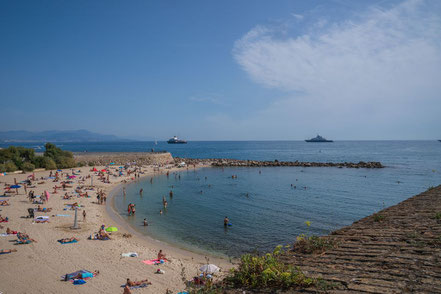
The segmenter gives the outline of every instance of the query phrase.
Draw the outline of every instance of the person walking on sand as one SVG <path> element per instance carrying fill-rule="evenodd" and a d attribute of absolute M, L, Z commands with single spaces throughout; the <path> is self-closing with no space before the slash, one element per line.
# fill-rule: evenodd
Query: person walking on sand
<path fill-rule="evenodd" d="M 83 222 L 87 221 L 86 220 L 86 212 L 87 211 L 83 210 Z"/>
<path fill-rule="evenodd" d="M 130 217 L 132 210 L 132 205 L 133 204 L 129 203 L 128 208 L 128 214 Z"/>

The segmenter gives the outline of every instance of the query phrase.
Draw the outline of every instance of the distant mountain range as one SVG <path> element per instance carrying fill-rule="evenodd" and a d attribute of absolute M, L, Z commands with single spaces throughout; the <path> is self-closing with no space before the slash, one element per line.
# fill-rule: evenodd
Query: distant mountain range
<path fill-rule="evenodd" d="M 20 131 L 0 131 L 0 142 L 67 142 L 97 142 L 120 141 L 129 141 L 129 140 L 120 138 L 116 136 L 112 135 L 106 135 L 95 133 L 85 130 L 80 130 L 58 131 L 54 130 L 37 132 L 24 131 L 18 130 Z"/>

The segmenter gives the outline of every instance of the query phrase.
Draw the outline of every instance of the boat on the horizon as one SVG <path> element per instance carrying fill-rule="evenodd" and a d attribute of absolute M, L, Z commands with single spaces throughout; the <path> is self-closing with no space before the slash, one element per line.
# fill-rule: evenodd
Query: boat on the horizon
<path fill-rule="evenodd" d="M 328 140 L 323 137 L 319 135 L 315 136 L 317 137 L 307 140 L 304 141 L 309 142 L 333 142 L 333 140 Z"/>
<path fill-rule="evenodd" d="M 179 137 L 175 136 L 174 137 L 168 140 L 167 143 L 170 144 L 187 144 L 187 141 L 179 139 L 177 138 Z"/>

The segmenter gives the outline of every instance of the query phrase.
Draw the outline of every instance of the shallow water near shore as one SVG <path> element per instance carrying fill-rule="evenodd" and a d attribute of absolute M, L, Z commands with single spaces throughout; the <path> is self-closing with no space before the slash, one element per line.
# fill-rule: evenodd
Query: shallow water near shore
<path fill-rule="evenodd" d="M 279 244 L 291 244 L 300 233 L 324 235 L 384 208 L 398 203 L 407 198 L 439 183 L 440 176 L 438 172 L 430 170 L 423 171 L 418 175 L 397 168 L 371 169 L 306 168 L 286 167 L 270 167 L 266 168 L 205 168 L 197 170 L 184 170 L 179 173 L 154 177 L 151 184 L 149 178 L 126 186 L 127 197 L 120 195 L 114 199 L 117 211 L 138 231 L 156 238 L 185 248 L 223 255 L 234 256 L 257 250 L 262 252 L 271 250 Z M 128 203 L 135 203 L 137 209 L 136 216 L 127 216 L 127 207 Z M 227 215 L 233 225 L 227 228 L 223 227 L 223 219 Z M 168 202 L 168 209 L 164 209 L 162 203 L 163 196 Z M 148 228 L 142 225 L 144 217 L 150 222 Z M 173 190 L 173 198 L 169 196 L 169 190 Z M 142 187 L 143 191 L 142 198 L 138 192 Z M 232 179 L 231 175 L 237 175 L 237 179 Z M 158 213 L 162 208 L 163 214 Z M 307 227 L 306 221 L 311 223 Z"/>

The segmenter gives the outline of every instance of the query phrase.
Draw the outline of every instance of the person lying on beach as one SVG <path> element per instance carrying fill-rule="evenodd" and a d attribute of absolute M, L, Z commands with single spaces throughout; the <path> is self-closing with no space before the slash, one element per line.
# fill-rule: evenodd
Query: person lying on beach
<path fill-rule="evenodd" d="M 111 240 L 110 236 L 103 230 L 100 230 L 97 237 L 100 240 L 107 240 L 107 239 Z"/>
<path fill-rule="evenodd" d="M 9 218 L 8 220 L 8 217 L 3 218 L 0 214 L 0 222 L 8 222 Z"/>
<path fill-rule="evenodd" d="M 93 277 L 98 275 L 100 272 L 96 270 L 97 271 L 95 271 L 91 273 L 79 273 L 76 275 L 71 277 L 70 279 L 81 279 Z M 92 277 L 91 275 L 92 273 Z"/>
<path fill-rule="evenodd" d="M 65 194 L 63 197 L 63 199 L 70 199 L 73 197 L 71 196 L 66 193 Z"/>
<path fill-rule="evenodd" d="M 29 237 L 29 235 L 22 233 L 18 232 L 17 234 L 18 242 L 23 243 L 35 242 L 36 243 L 37 241 Z"/>
<path fill-rule="evenodd" d="M 2 249 L 1 251 L 0 249 L 0 254 L 5 254 L 14 252 L 18 252 L 17 251 L 16 249 Z"/>
<path fill-rule="evenodd" d="M 162 250 L 159 250 L 157 257 L 158 260 L 165 259 L 166 257 L 166 255 L 162 253 Z"/>
<path fill-rule="evenodd" d="M 40 212 L 51 212 L 52 208 L 43 208 L 39 205 L 38 204 L 37 211 Z"/>
<path fill-rule="evenodd" d="M 146 284 L 151 285 L 152 283 L 148 281 L 148 279 L 143 280 L 139 281 L 131 281 L 128 277 L 127 279 L 126 286 L 132 287 L 135 286 L 140 286 L 138 285 Z"/>
<path fill-rule="evenodd" d="M 0 202 L 0 206 L 9 206 L 9 204 L 8 200 L 1 200 Z"/>
<path fill-rule="evenodd" d="M 14 231 L 12 230 L 8 227 L 6 230 L 6 234 L 10 235 L 11 234 L 17 234 L 17 231 Z"/>
<path fill-rule="evenodd" d="M 60 243 L 68 243 L 76 241 L 78 242 L 80 240 L 74 237 L 70 237 L 72 238 L 65 238 L 58 240 Z"/>

